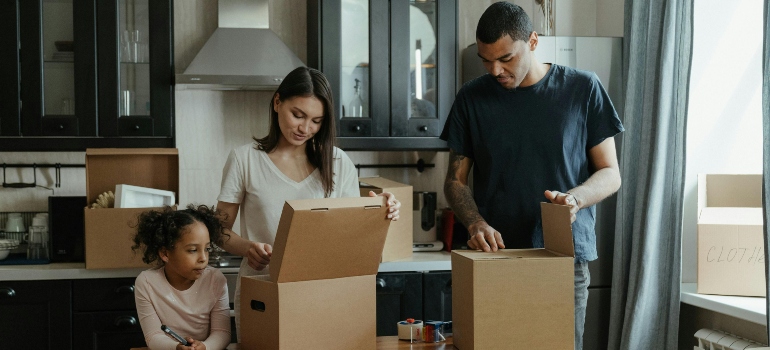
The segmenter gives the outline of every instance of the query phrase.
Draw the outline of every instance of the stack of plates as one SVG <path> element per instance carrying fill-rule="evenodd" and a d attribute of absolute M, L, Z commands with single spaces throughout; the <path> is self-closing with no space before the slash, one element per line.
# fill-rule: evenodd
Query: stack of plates
<path fill-rule="evenodd" d="M 0 250 L 12 250 L 18 248 L 19 244 L 19 240 L 9 239 L 0 239 Z"/>

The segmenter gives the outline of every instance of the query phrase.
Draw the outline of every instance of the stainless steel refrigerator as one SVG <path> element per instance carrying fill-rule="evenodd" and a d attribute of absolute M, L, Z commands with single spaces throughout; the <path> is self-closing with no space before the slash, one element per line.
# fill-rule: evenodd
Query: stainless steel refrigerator
<path fill-rule="evenodd" d="M 622 37 L 578 37 L 540 36 L 538 46 L 535 51 L 536 58 L 542 63 L 552 63 L 595 72 L 608 93 L 622 122 L 624 102 L 622 75 Z M 615 216 L 616 196 L 613 195 L 597 205 L 596 227 L 598 259 L 588 264 L 591 277 L 584 335 L 584 349 L 607 349 L 613 262 L 613 251 L 615 232 Z M 477 54 L 475 44 L 464 49 L 462 57 L 462 80 L 465 82 L 486 73 Z M 615 137 L 617 153 L 620 156 L 621 135 Z"/>

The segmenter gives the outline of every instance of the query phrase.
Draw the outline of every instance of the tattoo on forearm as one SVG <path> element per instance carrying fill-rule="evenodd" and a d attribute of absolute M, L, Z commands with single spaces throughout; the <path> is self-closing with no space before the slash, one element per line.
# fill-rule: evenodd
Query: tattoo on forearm
<path fill-rule="evenodd" d="M 459 155 L 450 150 L 450 154 L 449 167 L 444 186 L 444 191 L 448 201 L 458 219 L 467 227 L 483 219 L 479 213 L 471 192 L 470 188 L 465 184 L 460 181 L 457 175 L 465 156 Z"/>

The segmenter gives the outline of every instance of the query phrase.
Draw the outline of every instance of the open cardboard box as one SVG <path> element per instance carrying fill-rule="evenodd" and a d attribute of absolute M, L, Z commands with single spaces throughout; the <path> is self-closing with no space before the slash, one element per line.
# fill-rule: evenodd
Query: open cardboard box
<path fill-rule="evenodd" d="M 286 201 L 280 219 L 270 264 L 270 276 L 245 276 L 241 278 L 241 346 L 245 349 L 344 349 L 356 350 L 376 349 L 376 276 L 390 221 L 385 218 L 387 210 L 383 197 L 362 197 L 358 198 L 332 198 Z"/>
<path fill-rule="evenodd" d="M 138 250 L 135 254 L 131 248 L 138 215 L 144 211 L 162 208 L 128 208 L 124 209 L 110 208 L 90 209 L 90 204 L 96 201 L 99 195 L 108 191 L 114 192 L 117 184 L 127 184 L 170 191 L 179 194 L 179 165 L 177 149 L 86 149 L 86 194 L 89 207 L 85 207 L 85 265 L 87 269 L 132 268 L 149 266 L 141 261 L 142 255 Z"/>
<path fill-rule="evenodd" d="M 376 193 L 388 192 L 392 193 L 401 204 L 399 219 L 391 223 L 383 251 L 381 262 L 388 262 L 412 257 L 413 247 L 413 186 L 404 184 L 381 177 L 365 177 L 359 179 L 361 197 L 367 197 L 370 190 Z"/>
<path fill-rule="evenodd" d="M 572 349 L 574 345 L 574 252 L 569 207 L 547 203 L 541 203 L 545 248 L 525 249 L 505 249 L 494 252 L 452 250 L 452 275 L 453 343 L 460 350 L 479 349 L 483 350 L 504 349 Z"/>
<path fill-rule="evenodd" d="M 697 293 L 710 294 L 765 297 L 766 293 L 764 261 L 765 257 L 763 233 L 762 204 L 762 175 L 698 174 L 698 274 Z"/>

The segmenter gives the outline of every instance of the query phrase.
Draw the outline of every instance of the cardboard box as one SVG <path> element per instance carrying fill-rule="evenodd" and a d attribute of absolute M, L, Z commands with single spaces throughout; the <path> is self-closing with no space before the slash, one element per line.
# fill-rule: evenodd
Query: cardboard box
<path fill-rule="evenodd" d="M 245 276 L 241 278 L 241 347 L 245 349 L 344 349 L 356 350 L 376 349 L 376 276 L 390 221 L 385 219 L 386 208 L 383 197 L 368 198 L 330 198 L 287 201 L 280 219 L 272 255 L 269 276 Z"/>
<path fill-rule="evenodd" d="M 413 186 L 400 183 L 381 177 L 367 177 L 359 179 L 361 197 L 367 197 L 370 190 L 378 194 L 385 192 L 393 193 L 401 203 L 399 219 L 391 224 L 382 254 L 382 258 L 381 262 L 385 262 L 409 258 L 412 258 L 413 244 Z"/>
<path fill-rule="evenodd" d="M 460 350 L 527 349 L 572 349 L 574 345 L 574 254 L 569 207 L 547 203 L 541 203 L 545 249 L 505 249 L 494 252 L 452 250 L 453 330 L 454 345 Z"/>
<path fill-rule="evenodd" d="M 762 204 L 762 175 L 698 174 L 698 276 L 697 293 L 710 294 L 765 297 L 766 293 L 764 261 L 765 257 L 763 233 Z"/>
<path fill-rule="evenodd" d="M 179 194 L 179 162 L 177 149 L 86 149 L 86 196 L 89 207 L 84 208 L 85 224 L 85 269 L 100 269 L 149 267 L 141 261 L 142 254 L 131 250 L 137 216 L 144 211 L 161 208 L 140 208 L 122 209 L 110 208 L 90 209 L 90 204 L 95 202 L 99 195 L 108 191 L 114 192 L 117 184 L 127 184 L 170 191 Z"/>

